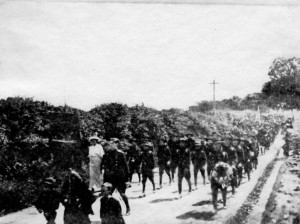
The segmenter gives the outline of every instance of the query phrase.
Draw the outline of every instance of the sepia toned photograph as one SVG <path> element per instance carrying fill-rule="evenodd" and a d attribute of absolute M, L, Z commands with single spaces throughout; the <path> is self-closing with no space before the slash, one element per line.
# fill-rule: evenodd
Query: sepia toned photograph
<path fill-rule="evenodd" d="M 300 2 L 292 0 L 108 0 L 0 0 L 0 224 L 300 224 Z"/>

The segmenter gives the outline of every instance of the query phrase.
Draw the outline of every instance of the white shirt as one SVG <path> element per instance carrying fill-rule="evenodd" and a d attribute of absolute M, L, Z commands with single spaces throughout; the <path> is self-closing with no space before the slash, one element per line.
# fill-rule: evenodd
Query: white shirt
<path fill-rule="evenodd" d="M 97 156 L 101 158 L 103 157 L 104 153 L 103 147 L 99 144 L 95 144 L 97 145 L 93 145 L 89 146 L 89 157 L 93 156 Z"/>

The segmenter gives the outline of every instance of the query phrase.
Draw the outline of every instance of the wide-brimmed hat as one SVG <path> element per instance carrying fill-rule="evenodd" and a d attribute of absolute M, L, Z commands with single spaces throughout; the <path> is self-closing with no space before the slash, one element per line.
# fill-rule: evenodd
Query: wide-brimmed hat
<path fill-rule="evenodd" d="M 198 141 L 198 138 L 195 142 L 195 146 L 201 146 L 202 145 L 200 139 Z"/>
<path fill-rule="evenodd" d="M 114 143 L 119 143 L 121 141 L 119 139 L 114 137 L 115 138 L 110 138 L 110 141 Z"/>
<path fill-rule="evenodd" d="M 182 137 L 178 140 L 184 142 L 188 140 L 186 137 Z"/>
<path fill-rule="evenodd" d="M 212 136 L 207 136 L 203 139 L 207 140 L 205 141 L 212 140 Z"/>
<path fill-rule="evenodd" d="M 152 147 L 153 146 L 151 142 L 147 141 L 148 142 L 144 142 L 142 145 L 142 147 L 146 147 L 144 146 L 148 147 Z"/>
<path fill-rule="evenodd" d="M 236 136 L 232 135 L 232 140 L 241 140 Z"/>
<path fill-rule="evenodd" d="M 238 140 L 243 141 L 247 141 L 247 139 L 243 137 L 242 137 Z"/>
<path fill-rule="evenodd" d="M 108 182 L 104 182 L 106 183 L 102 184 L 102 187 L 112 188 L 112 184 Z"/>
<path fill-rule="evenodd" d="M 213 144 L 215 145 L 219 144 L 223 144 L 224 142 L 225 141 L 218 140 L 216 141 L 214 141 Z"/>
<path fill-rule="evenodd" d="M 221 138 L 218 136 L 214 137 L 213 137 L 210 139 L 214 142 L 221 141 Z"/>
<path fill-rule="evenodd" d="M 258 131 L 254 129 L 254 131 L 253 129 L 250 133 L 251 136 L 256 136 L 258 133 Z"/>
<path fill-rule="evenodd" d="M 134 142 L 138 140 L 137 139 L 133 137 L 130 137 L 129 140 L 130 142 Z"/>
<path fill-rule="evenodd" d="M 91 136 L 89 139 L 89 141 L 95 140 L 100 141 L 102 140 L 97 136 Z"/>
<path fill-rule="evenodd" d="M 222 136 L 222 139 L 225 139 L 223 140 L 228 139 L 232 139 L 232 136 L 229 134 L 224 134 L 226 135 Z"/>
<path fill-rule="evenodd" d="M 49 177 L 45 179 L 44 183 L 50 186 L 54 186 L 56 184 L 56 180 L 52 177 Z"/>

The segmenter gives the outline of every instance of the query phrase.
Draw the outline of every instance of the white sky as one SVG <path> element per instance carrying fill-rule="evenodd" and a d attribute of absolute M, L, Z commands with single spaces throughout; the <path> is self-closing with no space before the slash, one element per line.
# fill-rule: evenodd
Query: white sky
<path fill-rule="evenodd" d="M 90 109 L 99 104 L 116 101 L 132 105 L 141 103 L 159 109 L 174 107 L 185 109 L 199 101 L 212 99 L 212 87 L 209 83 L 215 78 L 219 83 L 216 96 L 218 100 L 236 95 L 242 97 L 250 93 L 259 92 L 264 82 L 268 81 L 268 69 L 275 57 L 287 57 L 300 56 L 300 7 L 264 6 L 181 5 L 163 4 L 121 4 L 25 2 L 4 2 L 0 6 L 0 98 L 11 96 L 24 96 L 47 101 L 55 105 L 63 105 L 65 97 L 68 105 L 86 110 Z"/>

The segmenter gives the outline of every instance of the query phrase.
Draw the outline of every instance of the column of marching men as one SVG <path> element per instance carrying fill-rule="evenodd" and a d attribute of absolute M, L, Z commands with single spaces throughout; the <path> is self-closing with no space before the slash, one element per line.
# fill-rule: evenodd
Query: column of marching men
<path fill-rule="evenodd" d="M 179 200 L 182 196 L 183 178 L 187 183 L 189 193 L 199 188 L 198 173 L 202 175 L 203 185 L 210 184 L 212 192 L 212 200 L 213 208 L 217 211 L 219 189 L 222 195 L 223 206 L 226 208 L 227 188 L 231 186 L 232 194 L 235 194 L 244 176 L 250 181 L 252 171 L 258 167 L 258 157 L 268 151 L 280 129 L 285 133 L 292 125 L 292 118 L 287 119 L 284 123 L 281 116 L 274 119 L 266 119 L 263 124 L 248 121 L 234 120 L 231 131 L 215 130 L 210 136 L 196 136 L 192 134 L 164 136 L 160 138 L 156 147 L 146 136 L 138 145 L 136 138 L 130 138 L 126 146 L 116 138 L 112 138 L 108 141 L 93 135 L 90 139 L 91 144 L 89 156 L 90 160 L 90 186 L 86 186 L 81 176 L 76 171 L 71 170 L 59 193 L 55 189 L 55 179 L 51 177 L 45 180 L 45 190 L 40 196 L 35 204 L 39 211 L 43 213 L 49 223 L 55 223 L 57 203 L 62 202 L 65 207 L 64 218 L 64 224 L 90 223 L 88 216 L 93 213 L 91 206 L 98 196 L 101 204 L 100 216 L 103 223 L 124 223 L 120 202 L 112 197 L 114 190 L 118 191 L 126 206 L 126 215 L 130 215 L 130 206 L 126 193 L 126 189 L 131 186 L 132 178 L 135 173 L 138 175 L 139 183 L 142 182 L 140 198 L 146 197 L 145 191 L 147 179 L 151 182 L 153 192 L 163 187 L 162 180 L 165 173 L 170 186 L 177 179 Z M 155 187 L 154 175 L 155 163 L 158 167 L 159 179 L 159 187 Z M 286 137 L 286 142 L 290 139 Z"/>

